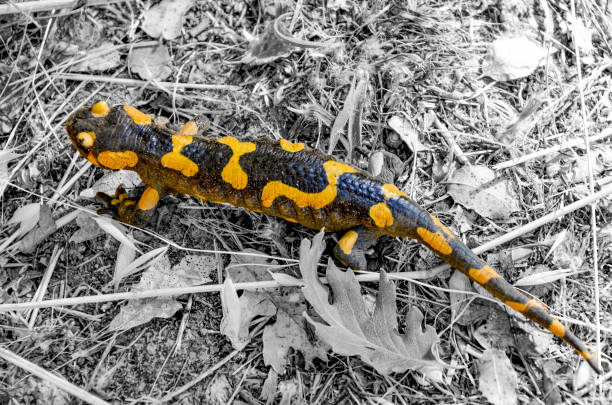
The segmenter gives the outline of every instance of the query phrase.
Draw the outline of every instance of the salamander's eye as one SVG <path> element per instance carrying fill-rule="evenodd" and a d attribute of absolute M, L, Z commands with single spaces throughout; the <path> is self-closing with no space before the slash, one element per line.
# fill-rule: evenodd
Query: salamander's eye
<path fill-rule="evenodd" d="M 105 101 L 99 101 L 99 102 L 95 104 L 91 107 L 90 111 L 94 117 L 105 117 L 110 111 L 110 109 L 108 105 Z"/>
<path fill-rule="evenodd" d="M 79 144 L 83 147 L 88 149 L 92 147 L 93 147 L 95 140 L 95 133 L 93 132 L 81 132 L 77 134 L 77 140 Z"/>

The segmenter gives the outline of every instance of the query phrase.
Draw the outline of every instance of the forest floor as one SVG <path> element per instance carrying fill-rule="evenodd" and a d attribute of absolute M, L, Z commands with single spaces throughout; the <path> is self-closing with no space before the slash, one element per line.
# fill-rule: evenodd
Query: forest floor
<path fill-rule="evenodd" d="M 612 6 L 603 1 L 293 1 L 88 1 L 0 3 L 0 149 L 0 404 L 132 403 L 233 404 L 440 404 L 579 404 L 612 402 L 610 345 L 612 341 L 612 130 Z M 326 234 L 324 255 L 300 246 L 317 232 L 274 218 L 181 195 L 164 198 L 158 216 L 147 229 L 131 228 L 95 214 L 102 204 L 93 197 L 122 183 L 131 191 L 140 188 L 133 176 L 105 171 L 80 158 L 65 133 L 65 120 L 81 106 L 91 106 L 101 99 L 112 105 L 127 104 L 178 125 L 198 115 L 211 121 L 207 136 L 233 135 L 241 140 L 262 136 L 305 143 L 393 183 L 436 216 L 509 281 L 543 303 L 599 355 L 604 373 L 598 378 L 568 345 L 490 299 L 461 275 L 439 267 L 441 260 L 412 240 L 384 239 L 368 251 L 368 270 L 344 303 L 366 320 L 380 316 L 375 296 L 395 297 L 397 308 L 386 314 L 390 330 L 373 331 L 405 339 L 408 352 L 378 354 L 379 346 L 338 347 L 338 341 L 350 341 L 347 330 L 332 329 L 337 342 L 321 333 L 324 316 L 315 309 L 333 305 L 315 300 L 295 281 L 325 265 L 337 235 Z M 142 299 L 138 293 L 168 287 L 187 289 L 197 285 L 201 292 Z M 226 280 L 273 285 L 273 277 L 290 286 L 242 292 Z M 428 346 L 413 349 L 410 336 Z M 377 279 L 384 268 L 392 282 Z"/>

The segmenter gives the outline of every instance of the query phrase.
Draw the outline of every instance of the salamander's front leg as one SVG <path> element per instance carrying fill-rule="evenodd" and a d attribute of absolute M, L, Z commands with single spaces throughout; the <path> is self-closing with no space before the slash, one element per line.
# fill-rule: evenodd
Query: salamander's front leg
<path fill-rule="evenodd" d="M 360 227 L 347 231 L 338 242 L 334 249 L 334 254 L 340 262 L 354 270 L 366 270 L 367 264 L 365 253 L 382 235 L 380 231 L 375 229 L 363 227 Z"/>
<path fill-rule="evenodd" d="M 152 187 L 148 186 L 146 188 L 139 198 L 135 199 L 130 197 L 121 185 L 116 190 L 114 197 L 99 191 L 96 197 L 102 201 L 107 207 L 99 210 L 97 214 L 104 214 L 111 215 L 113 218 L 132 225 L 143 227 L 147 225 L 155 212 L 159 200 L 160 200 L 162 193 Z"/>

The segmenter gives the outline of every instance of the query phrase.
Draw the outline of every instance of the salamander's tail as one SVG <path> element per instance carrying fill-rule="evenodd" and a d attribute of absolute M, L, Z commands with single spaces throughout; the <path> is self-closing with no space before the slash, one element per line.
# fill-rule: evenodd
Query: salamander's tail
<path fill-rule="evenodd" d="M 423 210 L 417 222 L 416 235 L 413 235 L 451 266 L 457 269 L 482 286 L 494 296 L 516 311 L 535 322 L 572 346 L 599 375 L 602 371 L 598 364 L 597 356 L 589 350 L 587 346 L 557 319 L 548 313 L 546 308 L 538 301 L 530 298 L 510 284 L 485 262 L 474 254 L 468 247 L 437 219 Z"/>

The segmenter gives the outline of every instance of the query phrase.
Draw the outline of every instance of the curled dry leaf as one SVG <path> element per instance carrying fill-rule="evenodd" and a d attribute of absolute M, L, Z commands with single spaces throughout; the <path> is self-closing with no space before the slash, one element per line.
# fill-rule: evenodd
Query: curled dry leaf
<path fill-rule="evenodd" d="M 315 42 L 307 41 L 295 38 L 289 34 L 285 24 L 291 14 L 287 13 L 280 16 L 272 22 L 268 22 L 262 34 L 251 41 L 247 51 L 240 61 L 242 63 L 254 65 L 259 65 L 268 63 L 287 56 L 295 49 L 302 48 L 309 48 L 332 49 L 336 48 L 341 44 L 326 42 Z"/>
<path fill-rule="evenodd" d="M 518 401 L 518 397 L 516 391 L 518 383 L 517 376 L 509 359 L 503 351 L 495 349 L 491 349 L 485 351 L 478 362 L 479 372 L 479 389 L 489 402 L 495 405 L 515 405 Z"/>
<path fill-rule="evenodd" d="M 456 170 L 448 181 L 447 191 L 452 198 L 458 203 L 475 211 L 482 216 L 493 219 L 508 219 L 512 213 L 519 210 L 519 205 L 518 200 L 510 182 L 504 179 L 496 179 L 495 174 L 492 170 L 484 166 L 464 166 Z"/>
<path fill-rule="evenodd" d="M 517 79 L 528 76 L 545 63 L 550 50 L 543 48 L 535 42 L 525 37 L 504 37 L 496 40 L 491 44 L 483 66 L 483 73 L 495 80 L 500 81 L 505 81 Z"/>
<path fill-rule="evenodd" d="M 79 195 L 80 198 L 94 198 L 98 192 L 101 192 L 109 195 L 113 195 L 118 186 L 123 185 L 128 190 L 138 186 L 141 182 L 139 175 L 135 172 L 126 170 L 120 170 L 118 171 L 108 171 L 89 188 L 82 191 Z"/>
<path fill-rule="evenodd" d="M 342 272 L 330 261 L 327 268 L 326 275 L 333 292 L 334 304 L 329 304 L 329 292 L 318 279 L 316 269 L 324 247 L 322 231 L 313 238 L 312 245 L 308 239 L 302 240 L 300 256 L 300 268 L 305 285 L 302 289 L 305 297 L 325 323 L 315 321 L 305 313 L 306 319 L 315 327 L 317 335 L 332 347 L 333 352 L 342 355 L 358 355 L 365 362 L 382 374 L 405 371 L 409 369 L 418 370 L 433 380 L 441 381 L 441 366 L 433 354 L 432 349 L 438 342 L 437 334 L 431 326 L 422 327 L 423 316 L 417 308 L 411 308 L 407 316 L 405 334 L 398 333 L 396 298 L 394 285 L 382 270 L 374 313 L 368 316 L 358 281 L 353 272 Z"/>
<path fill-rule="evenodd" d="M 400 137 L 412 152 L 415 153 L 425 150 L 424 146 L 420 143 L 418 136 L 418 132 L 414 126 L 407 120 L 402 117 L 398 116 L 392 116 L 387 123 Z"/>
<path fill-rule="evenodd" d="M 160 3 L 147 10 L 144 15 L 144 21 L 141 28 L 150 36 L 154 38 L 162 37 L 167 40 L 172 40 L 180 36 L 184 17 L 193 4 L 192 0 L 162 0 Z"/>

